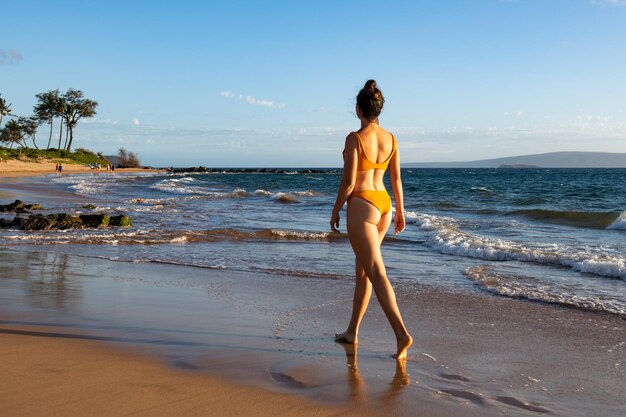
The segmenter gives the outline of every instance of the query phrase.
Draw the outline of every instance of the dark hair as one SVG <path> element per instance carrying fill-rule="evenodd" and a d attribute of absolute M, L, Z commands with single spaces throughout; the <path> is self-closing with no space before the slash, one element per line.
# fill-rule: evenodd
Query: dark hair
<path fill-rule="evenodd" d="M 370 121 L 374 120 L 379 116 L 382 111 L 385 100 L 381 91 L 377 88 L 375 80 L 368 80 L 358 94 L 356 100 L 359 108 L 363 117 Z"/>

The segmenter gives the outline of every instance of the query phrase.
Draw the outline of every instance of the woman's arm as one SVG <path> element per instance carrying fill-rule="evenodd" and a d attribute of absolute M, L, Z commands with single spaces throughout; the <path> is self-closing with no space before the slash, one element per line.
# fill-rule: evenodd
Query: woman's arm
<path fill-rule="evenodd" d="M 396 150 L 390 162 L 390 177 L 396 206 L 396 210 L 394 218 L 394 224 L 395 228 L 394 233 L 396 235 L 404 230 L 405 226 L 403 193 L 403 190 L 401 178 L 399 149 L 398 149 L 396 144 Z"/>
<path fill-rule="evenodd" d="M 339 212 L 349 197 L 353 190 L 355 185 L 358 153 L 357 148 L 356 138 L 351 134 L 346 137 L 344 152 L 343 155 L 344 159 L 343 176 L 339 187 L 335 204 L 332 213 L 330 221 L 331 229 L 334 232 L 339 232 L 338 228 L 340 219 Z"/>

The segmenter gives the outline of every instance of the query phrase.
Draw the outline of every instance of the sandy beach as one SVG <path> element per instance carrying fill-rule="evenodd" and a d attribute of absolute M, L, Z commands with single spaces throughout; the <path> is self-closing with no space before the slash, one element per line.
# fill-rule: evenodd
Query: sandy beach
<path fill-rule="evenodd" d="M 373 298 L 362 328 L 359 348 L 334 343 L 333 337 L 349 316 L 353 285 L 350 280 L 212 268 L 202 268 L 154 262 L 125 262 L 67 253 L 68 245 L 14 245 L 0 249 L 0 351 L 6 359 L 0 367 L 0 415 L 20 416 L 85 415 L 284 415 L 513 416 L 548 415 L 573 416 L 621 416 L 624 410 L 626 321 L 619 316 L 499 296 L 477 290 L 456 291 L 405 280 L 393 282 L 403 314 L 415 340 L 406 362 L 398 363 L 389 356 L 394 350 L 393 335 L 377 302 Z M 5 202 L 18 196 L 26 201 L 66 201 L 78 204 L 87 199 L 22 177 L 0 181 L 0 194 Z"/>
<path fill-rule="evenodd" d="M 55 174 L 56 161 L 43 159 L 39 162 L 23 161 L 14 159 L 0 161 L 0 177 L 22 177 Z M 63 166 L 63 174 L 89 173 L 95 172 L 94 170 L 85 165 L 64 163 Z M 117 168 L 116 172 L 155 172 L 158 170 L 138 168 Z M 106 172 L 106 169 L 102 169 L 98 172 Z"/>

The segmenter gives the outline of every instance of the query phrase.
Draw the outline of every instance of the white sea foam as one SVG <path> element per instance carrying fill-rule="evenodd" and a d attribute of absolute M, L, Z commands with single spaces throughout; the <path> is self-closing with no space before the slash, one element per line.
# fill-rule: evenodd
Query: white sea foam
<path fill-rule="evenodd" d="M 599 289 L 595 288 L 593 293 L 589 293 L 583 288 L 578 288 L 570 283 L 563 283 L 546 280 L 539 280 L 530 276 L 522 276 L 498 273 L 487 266 L 480 265 L 468 268 L 463 272 L 466 276 L 488 291 L 501 295 L 512 297 L 518 297 L 547 302 L 567 305 L 589 310 L 604 311 L 626 316 L 626 301 L 618 294 L 605 290 L 598 293 Z"/>
<path fill-rule="evenodd" d="M 622 230 L 626 230 L 626 210 L 620 214 L 620 215 L 612 224 L 607 227 L 607 229 Z"/>
<path fill-rule="evenodd" d="M 168 178 L 150 186 L 149 188 L 170 193 L 187 195 L 202 196 L 210 198 L 221 199 L 244 197 L 248 195 L 245 189 L 239 188 L 236 189 L 231 192 L 213 191 L 200 186 L 193 186 L 181 182 L 182 179 L 172 178 Z"/>
<path fill-rule="evenodd" d="M 305 191 L 294 191 L 293 194 L 295 195 L 309 197 L 317 196 L 319 193 L 319 192 L 312 190 L 307 190 Z"/>
<path fill-rule="evenodd" d="M 259 195 L 268 196 L 272 195 L 272 192 L 262 189 L 257 189 L 255 192 L 255 194 Z"/>
<path fill-rule="evenodd" d="M 449 217 L 437 216 L 407 211 L 405 215 L 407 222 L 417 224 L 427 235 L 426 245 L 442 253 L 488 260 L 511 260 L 565 266 L 577 271 L 626 280 L 626 257 L 612 256 L 602 252 L 565 245 L 520 243 L 505 240 L 474 235 L 460 230 L 457 220 Z"/>
<path fill-rule="evenodd" d="M 301 231 L 287 230 L 271 229 L 271 234 L 278 237 L 285 238 L 290 238 L 312 240 L 325 240 L 329 238 L 331 232 L 307 232 Z"/>

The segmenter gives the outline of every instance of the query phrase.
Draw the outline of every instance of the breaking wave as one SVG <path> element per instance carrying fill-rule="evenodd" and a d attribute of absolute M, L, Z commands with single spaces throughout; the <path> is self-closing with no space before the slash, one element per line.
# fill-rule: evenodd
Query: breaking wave
<path fill-rule="evenodd" d="M 463 231 L 458 228 L 458 221 L 452 218 L 418 213 L 407 211 L 405 215 L 408 223 L 417 224 L 427 235 L 426 245 L 440 252 L 445 254 L 497 261 L 512 260 L 542 264 L 564 266 L 576 271 L 626 280 L 626 257 L 613 256 L 597 251 L 570 246 L 553 244 L 534 244 L 513 242 L 501 239 L 491 238 L 474 235 Z"/>

